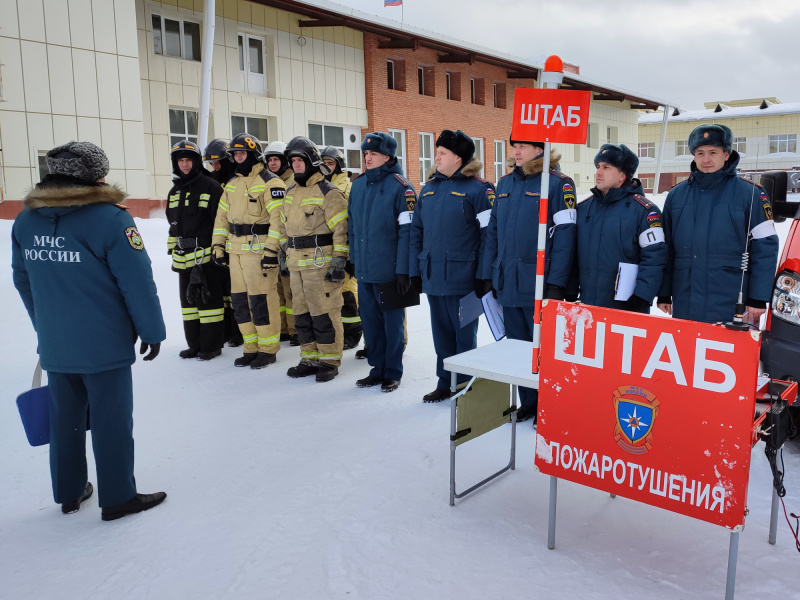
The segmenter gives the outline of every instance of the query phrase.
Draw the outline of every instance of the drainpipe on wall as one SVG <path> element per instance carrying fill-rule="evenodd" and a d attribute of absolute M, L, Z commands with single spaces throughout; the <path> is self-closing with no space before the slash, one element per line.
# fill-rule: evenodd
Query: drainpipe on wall
<path fill-rule="evenodd" d="M 653 194 L 659 194 L 660 180 L 662 161 L 664 153 L 666 138 L 667 126 L 670 108 L 669 106 L 664 106 L 664 117 L 662 127 L 660 146 L 657 158 L 655 178 L 653 189 Z"/>
<path fill-rule="evenodd" d="M 200 103 L 200 109 L 198 129 L 198 145 L 202 153 L 208 142 L 210 106 L 211 81 L 215 23 L 215 0 L 204 0 L 203 43 L 201 70 Z"/>

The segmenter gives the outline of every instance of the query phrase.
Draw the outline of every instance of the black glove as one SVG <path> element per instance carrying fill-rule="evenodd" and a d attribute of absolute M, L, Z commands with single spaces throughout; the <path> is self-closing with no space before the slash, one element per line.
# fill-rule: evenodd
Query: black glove
<path fill-rule="evenodd" d="M 200 304 L 205 305 L 209 303 L 212 297 L 204 270 L 201 265 L 195 265 L 191 270 L 189 281 L 186 292 L 186 297 L 189 303 L 196 306 Z"/>
<path fill-rule="evenodd" d="M 348 260 L 345 266 L 345 272 L 351 276 L 351 277 L 355 277 L 355 266 L 348 258 Z"/>
<path fill-rule="evenodd" d="M 566 290 L 564 287 L 555 285 L 548 284 L 544 297 L 547 299 L 562 300 L 562 301 L 566 299 Z"/>
<path fill-rule="evenodd" d="M 279 269 L 279 262 L 277 254 L 275 251 L 270 250 L 266 249 L 260 262 L 263 277 L 267 277 L 272 269 Z"/>
<path fill-rule="evenodd" d="M 651 303 L 637 296 L 633 295 L 626 301 L 625 309 L 634 312 L 645 313 L 649 312 L 649 310 Z"/>
<path fill-rule="evenodd" d="M 336 282 L 340 282 L 344 280 L 345 272 L 345 268 L 347 260 L 345 257 L 337 256 L 331 259 L 331 265 L 324 278 L 327 281 Z"/>
<path fill-rule="evenodd" d="M 145 356 L 143 358 L 144 361 L 152 361 L 159 354 L 160 350 L 160 343 L 148 344 L 142 340 L 140 348 L 139 354 L 145 354 L 149 349 L 149 353 Z"/>
<path fill-rule="evenodd" d="M 416 292 L 421 294 L 423 290 L 422 285 L 422 280 L 421 276 L 410 277 L 411 286 Z"/>
<path fill-rule="evenodd" d="M 496 291 L 493 287 L 493 284 L 491 279 L 482 279 L 483 287 L 482 292 L 478 295 L 481 297 L 485 296 L 487 293 L 491 292 L 496 299 L 497 295 Z"/>
<path fill-rule="evenodd" d="M 281 277 L 289 277 L 290 275 L 287 264 L 286 259 L 286 254 L 283 250 L 279 250 L 278 255 L 280 274 Z"/>
<path fill-rule="evenodd" d="M 223 267 L 228 267 L 228 256 L 223 245 L 217 244 L 212 247 L 212 261 L 216 266 Z"/>
<path fill-rule="evenodd" d="M 480 298 L 484 295 L 484 280 L 476 278 L 474 280 L 474 291 L 477 297 Z"/>
<path fill-rule="evenodd" d="M 396 288 L 398 296 L 403 296 L 407 294 L 411 288 L 411 284 L 409 276 L 405 274 L 396 274 Z"/>

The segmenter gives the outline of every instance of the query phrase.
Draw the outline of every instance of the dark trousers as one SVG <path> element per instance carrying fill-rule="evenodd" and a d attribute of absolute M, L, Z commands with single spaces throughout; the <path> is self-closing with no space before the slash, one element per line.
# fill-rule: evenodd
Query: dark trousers
<path fill-rule="evenodd" d="M 533 337 L 533 315 L 534 311 L 533 307 L 507 307 L 503 306 L 503 316 L 506 333 L 507 338 L 528 341 L 532 341 Z M 529 406 L 536 411 L 538 404 L 538 390 L 530 388 L 518 387 L 518 392 L 520 401 L 520 405 L 524 407 Z"/>
<path fill-rule="evenodd" d="M 366 347 L 368 348 L 367 359 L 371 367 L 370 376 L 386 379 L 401 380 L 403 372 L 404 329 L 403 324 L 405 311 L 401 309 L 392 310 L 383 312 L 380 307 L 380 284 L 359 282 L 358 283 L 359 307 L 362 328 Z"/>
<path fill-rule="evenodd" d="M 428 295 L 434 347 L 437 357 L 436 371 L 438 378 L 437 389 L 450 390 L 450 372 L 445 370 L 443 366 L 443 360 L 451 356 L 474 349 L 477 345 L 478 318 L 461 329 L 459 319 L 459 301 L 462 296 L 454 295 L 436 296 Z M 470 376 L 458 374 L 457 383 L 462 383 L 469 380 Z"/>
<path fill-rule="evenodd" d="M 48 373 L 48 382 L 51 394 L 50 408 L 50 470 L 55 503 L 75 502 L 81 498 L 87 481 L 86 430 L 87 410 L 91 413 L 92 444 L 96 463 L 99 505 L 103 507 L 119 505 L 133 498 L 137 492 L 134 473 L 133 409 L 131 367 L 121 368 L 92 374 Z"/>
<path fill-rule="evenodd" d="M 185 337 L 189 348 L 197 349 L 203 352 L 211 352 L 221 348 L 225 341 L 225 305 L 224 301 L 226 282 L 229 277 L 227 270 L 210 263 L 188 268 L 179 273 L 179 289 Z M 195 268 L 202 268 L 205 274 L 211 296 L 207 304 L 200 300 L 195 304 L 190 303 L 186 296 L 191 272 Z"/>

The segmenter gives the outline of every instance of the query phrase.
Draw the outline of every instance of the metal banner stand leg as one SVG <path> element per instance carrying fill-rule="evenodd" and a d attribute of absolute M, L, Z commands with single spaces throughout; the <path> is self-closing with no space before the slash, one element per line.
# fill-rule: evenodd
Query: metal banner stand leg
<path fill-rule="evenodd" d="M 456 407 L 457 399 L 451 396 L 451 431 L 450 454 L 450 499 L 449 504 L 452 508 L 455 504 L 456 488 L 455 477 L 455 464 L 456 442 L 452 439 L 456 432 Z M 457 387 L 457 374 L 455 371 L 451 373 L 451 385 L 450 390 L 452 395 L 455 395 Z"/>
<path fill-rule="evenodd" d="M 731 532 L 729 551 L 725 600 L 734 600 L 734 594 L 736 571 L 738 556 L 739 532 Z"/>
<path fill-rule="evenodd" d="M 769 538 L 768 539 L 770 545 L 775 545 L 777 537 L 778 509 L 780 500 L 776 490 L 773 487 L 772 492 L 772 502 L 770 520 Z"/>
<path fill-rule="evenodd" d="M 516 411 L 511 416 L 511 423 L 512 427 L 511 436 L 511 444 L 510 467 L 511 470 L 515 470 L 515 459 L 516 437 Z M 517 405 L 517 385 L 511 385 L 511 399 L 513 407 L 516 409 Z"/>
<path fill-rule="evenodd" d="M 548 549 L 553 550 L 555 547 L 555 537 L 556 515 L 557 493 L 557 478 L 552 476 L 550 478 L 549 516 L 548 519 Z"/>

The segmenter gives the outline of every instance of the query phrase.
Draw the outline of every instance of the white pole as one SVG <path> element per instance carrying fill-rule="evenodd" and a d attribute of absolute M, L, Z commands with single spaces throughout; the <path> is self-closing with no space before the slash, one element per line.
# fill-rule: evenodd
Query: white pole
<path fill-rule="evenodd" d="M 200 108 L 198 138 L 198 145 L 202 153 L 208 141 L 212 65 L 214 42 L 215 20 L 215 0 L 204 0 L 204 17 L 202 63 L 201 67 Z"/>
<path fill-rule="evenodd" d="M 661 171 L 666 139 L 667 126 L 670 108 L 669 106 L 664 106 L 664 117 L 662 127 L 661 138 L 656 167 L 655 179 L 653 189 L 653 193 L 654 195 L 659 193 L 659 187 Z"/>

